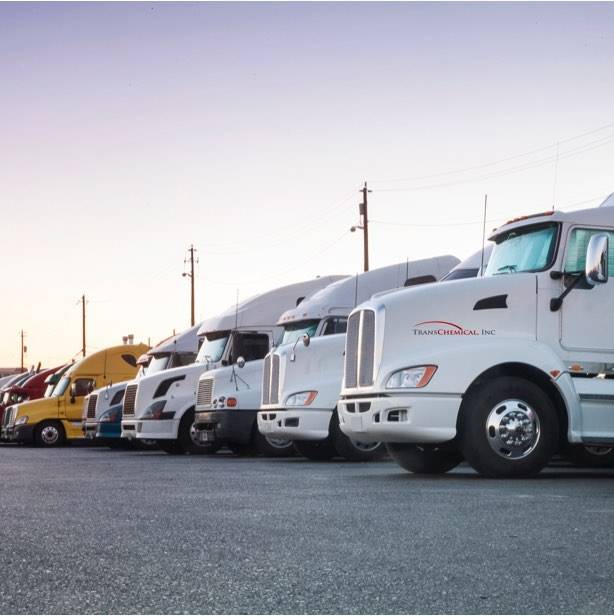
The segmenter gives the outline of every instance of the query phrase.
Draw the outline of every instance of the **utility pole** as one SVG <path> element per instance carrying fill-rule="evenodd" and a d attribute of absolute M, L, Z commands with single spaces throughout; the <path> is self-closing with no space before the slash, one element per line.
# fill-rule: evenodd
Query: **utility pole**
<path fill-rule="evenodd" d="M 86 355 L 86 298 L 83 294 L 81 300 L 78 302 L 82 304 L 82 354 L 84 358 Z"/>
<path fill-rule="evenodd" d="M 365 182 L 363 187 L 360 191 L 363 196 L 363 201 L 359 205 L 359 213 L 361 217 L 361 224 L 356 226 L 352 226 L 350 230 L 354 232 L 358 229 L 363 230 L 363 256 L 364 272 L 369 271 L 369 253 L 368 220 L 368 193 L 372 192 L 367 187 L 367 182 Z"/>
<path fill-rule="evenodd" d="M 21 348 L 20 355 L 21 353 L 21 370 L 23 373 L 24 369 L 24 355 L 27 351 L 27 347 L 24 346 L 24 343 L 25 333 L 22 329 L 20 332 Z"/>
<path fill-rule="evenodd" d="M 194 255 L 197 251 L 192 244 L 188 250 L 189 254 L 189 258 L 184 259 L 184 264 L 189 262 L 190 266 L 190 271 L 182 274 L 183 277 L 190 277 L 190 286 L 191 308 L 191 326 L 195 326 L 195 280 L 194 275 L 195 267 L 195 260 Z"/>

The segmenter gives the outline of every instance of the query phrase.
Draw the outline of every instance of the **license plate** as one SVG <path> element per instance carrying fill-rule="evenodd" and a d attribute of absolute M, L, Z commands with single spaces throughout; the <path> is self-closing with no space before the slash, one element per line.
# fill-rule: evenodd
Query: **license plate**
<path fill-rule="evenodd" d="M 211 442 L 215 441 L 215 433 L 211 431 L 201 431 L 199 434 L 199 440 L 204 443 Z"/>

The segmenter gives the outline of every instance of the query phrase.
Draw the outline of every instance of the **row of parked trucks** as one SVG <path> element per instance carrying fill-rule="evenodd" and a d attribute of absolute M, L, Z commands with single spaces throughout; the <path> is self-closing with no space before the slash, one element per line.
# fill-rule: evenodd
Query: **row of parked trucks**
<path fill-rule="evenodd" d="M 614 260 L 609 244 L 614 235 L 614 210 L 608 206 L 566 213 L 550 212 L 514 219 L 494 231 L 487 246 L 463 263 L 449 255 L 396 264 L 353 276 L 332 275 L 282 287 L 239 302 L 226 311 L 152 347 L 127 343 L 101 351 L 77 362 L 5 383 L 0 404 L 2 439 L 53 447 L 78 438 L 98 439 L 114 447 L 127 442 L 143 447 L 158 447 L 170 454 L 212 454 L 224 447 L 239 455 L 289 456 L 296 452 L 315 461 L 338 458 L 364 462 L 389 455 L 408 471 L 433 474 L 446 472 L 465 460 L 485 477 L 530 476 L 539 472 L 556 453 L 590 465 L 614 465 L 614 336 L 606 320 L 614 298 L 609 272 Z"/>

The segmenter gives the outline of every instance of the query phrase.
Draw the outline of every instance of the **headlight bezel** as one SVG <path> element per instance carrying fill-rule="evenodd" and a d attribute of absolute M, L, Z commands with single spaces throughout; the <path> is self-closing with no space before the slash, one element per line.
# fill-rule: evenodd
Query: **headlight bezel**
<path fill-rule="evenodd" d="M 397 370 L 391 373 L 386 380 L 385 385 L 385 389 L 399 389 L 403 390 L 412 389 L 421 389 L 427 386 L 431 381 L 438 369 L 438 365 L 428 364 L 410 366 Z M 404 376 L 407 379 L 404 381 Z"/>
<path fill-rule="evenodd" d="M 293 407 L 304 407 L 309 406 L 313 403 L 316 398 L 318 394 L 318 390 L 305 390 L 307 391 L 302 391 L 291 394 L 286 398 L 286 406 Z"/>
<path fill-rule="evenodd" d="M 158 420 L 162 419 L 163 412 L 167 402 L 166 398 L 161 400 L 156 400 L 149 405 L 146 409 L 140 419 L 145 419 Z"/>
<path fill-rule="evenodd" d="M 25 416 L 20 416 L 16 418 L 15 417 L 14 424 L 15 427 L 27 424 L 28 420 L 28 416 L 23 415 Z"/>

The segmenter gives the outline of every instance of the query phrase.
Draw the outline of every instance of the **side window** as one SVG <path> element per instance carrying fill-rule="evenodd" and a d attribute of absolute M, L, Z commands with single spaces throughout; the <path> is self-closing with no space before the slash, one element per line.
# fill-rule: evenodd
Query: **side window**
<path fill-rule="evenodd" d="M 594 234 L 607 233 L 609 241 L 608 271 L 614 272 L 614 237 L 614 233 L 596 229 L 589 229 L 577 228 L 572 230 L 569 241 L 564 271 L 570 272 L 585 271 L 586 250 L 590 239 Z"/>
<path fill-rule="evenodd" d="M 233 346 L 232 361 L 234 362 L 241 355 L 247 362 L 259 359 L 263 359 L 269 351 L 269 338 L 267 334 L 242 333 L 237 335 L 235 344 Z"/>
<path fill-rule="evenodd" d="M 347 317 L 332 317 L 327 319 L 324 325 L 322 332 L 322 336 L 344 333 L 346 333 L 347 329 Z"/>
<path fill-rule="evenodd" d="M 92 392 L 95 388 L 95 380 L 91 378 L 77 378 L 74 382 L 72 386 L 72 392 L 75 397 L 84 396 Z"/>
<path fill-rule="evenodd" d="M 196 353 L 175 353 L 172 358 L 169 368 L 174 367 L 186 366 L 191 364 L 195 362 L 196 358 Z"/>

